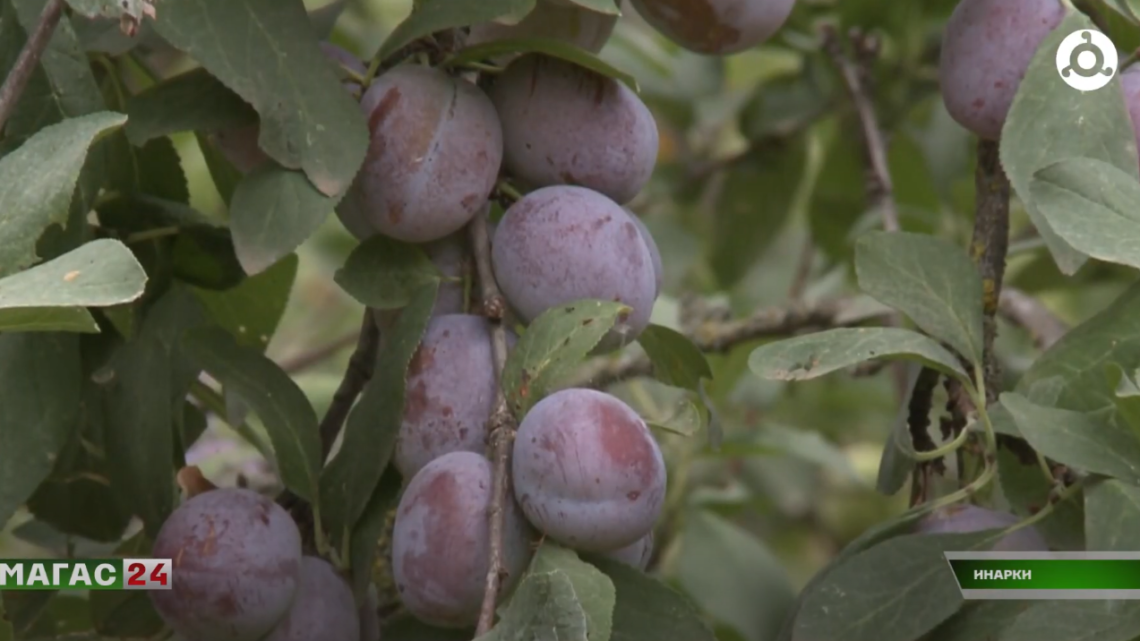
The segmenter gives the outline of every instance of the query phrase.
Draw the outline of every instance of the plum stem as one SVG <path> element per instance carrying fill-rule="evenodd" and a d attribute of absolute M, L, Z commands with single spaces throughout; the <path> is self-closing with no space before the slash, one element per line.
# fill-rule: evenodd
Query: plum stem
<path fill-rule="evenodd" d="M 521 192 L 507 181 L 505 180 L 501 180 L 496 183 L 495 190 L 496 191 L 513 201 L 520 200 L 523 196 Z"/>
<path fill-rule="evenodd" d="M 487 423 L 488 440 L 493 471 L 491 504 L 489 511 L 490 545 L 488 570 L 476 633 L 477 638 L 492 628 L 504 568 L 503 555 L 503 537 L 505 508 L 508 500 L 508 473 L 512 442 L 517 425 L 515 419 L 508 406 L 503 390 L 500 385 L 496 392 L 493 408 Z M 506 307 L 504 298 L 495 280 L 491 263 L 487 208 L 479 213 L 469 225 L 470 240 L 480 291 L 483 312 L 491 323 L 491 339 L 496 381 L 500 380 L 507 359 L 508 349 L 506 330 L 502 322 Z"/>
<path fill-rule="evenodd" d="M 27 86 L 63 14 L 64 0 L 48 0 L 41 12 L 34 30 L 29 35 L 14 64 L 0 88 L 0 133 L 2 133 L 20 98 Z"/>

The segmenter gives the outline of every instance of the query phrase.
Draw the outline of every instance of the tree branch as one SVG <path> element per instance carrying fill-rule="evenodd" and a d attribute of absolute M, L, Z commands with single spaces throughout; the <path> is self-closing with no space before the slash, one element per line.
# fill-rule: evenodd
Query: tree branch
<path fill-rule="evenodd" d="M 483 635 L 492 628 L 504 568 L 503 557 L 503 533 L 505 507 L 510 499 L 508 491 L 509 482 L 508 473 L 511 446 L 517 426 L 507 404 L 503 390 L 499 385 L 487 426 L 487 439 L 493 471 L 491 504 L 489 510 L 490 546 L 488 571 L 485 583 L 485 591 L 475 636 Z M 483 311 L 492 325 L 492 348 L 495 371 L 495 380 L 499 381 L 506 362 L 508 350 L 506 330 L 502 323 L 506 308 L 505 301 L 495 281 L 491 264 L 487 214 L 480 212 L 469 226 L 470 239 L 479 282 Z"/>
<path fill-rule="evenodd" d="M 28 37 L 14 64 L 0 88 L 0 134 L 2 134 L 7 123 L 28 83 L 62 16 L 64 5 L 64 0 L 48 0 L 41 13 L 35 29 Z"/>
<path fill-rule="evenodd" d="M 878 44 L 873 38 L 853 31 L 850 39 L 861 64 L 856 64 L 845 53 L 841 40 L 832 26 L 823 27 L 823 46 L 839 71 L 857 112 L 861 127 L 867 164 L 867 193 L 870 206 L 880 212 L 885 231 L 898 231 L 900 227 L 898 213 L 893 194 L 893 185 L 887 158 L 887 148 L 867 86 L 870 63 L 878 53 Z"/>
<path fill-rule="evenodd" d="M 327 458 L 338 435 L 354 403 L 372 376 L 374 369 L 380 342 L 379 329 L 371 309 L 365 308 L 356 348 L 348 363 L 345 373 L 334 395 L 330 406 L 320 424 L 320 434 L 322 446 L 322 461 Z"/>
<path fill-rule="evenodd" d="M 1004 276 L 1009 239 L 1009 216 L 1010 184 L 1000 164 L 998 142 L 979 140 L 977 148 L 977 166 L 975 176 L 975 218 L 971 246 L 971 256 L 977 264 L 983 283 L 983 305 L 984 317 L 983 340 L 983 358 L 987 405 L 996 402 L 999 394 L 1000 367 L 993 353 L 993 347 L 997 332 L 996 319 Z"/>
<path fill-rule="evenodd" d="M 743 319 L 723 319 L 710 312 L 705 318 L 692 321 L 688 330 L 683 332 L 705 353 L 722 353 L 738 345 L 762 338 L 791 335 L 809 331 L 820 331 L 833 328 L 857 326 L 876 317 L 885 320 L 889 314 L 865 315 L 851 313 L 854 301 L 850 299 L 834 299 L 808 306 L 797 304 L 787 307 L 761 308 Z M 640 353 L 627 353 L 617 358 L 595 357 L 576 372 L 567 386 L 602 389 L 626 379 L 652 374 L 652 365 L 646 356 Z"/>
<path fill-rule="evenodd" d="M 1058 318 L 1038 300 L 1019 290 L 1006 287 L 1000 294 L 998 313 L 1009 321 L 1028 331 L 1038 349 L 1046 350 L 1059 340 L 1069 329 L 1066 323 Z"/>
<path fill-rule="evenodd" d="M 356 348 L 348 363 L 345 373 L 319 426 L 319 431 L 322 448 L 321 462 L 327 459 L 354 403 L 373 374 L 380 340 L 380 333 L 371 308 L 365 308 Z M 277 498 L 277 503 L 289 512 L 301 531 L 306 549 L 312 543 L 308 538 L 313 530 L 312 525 L 313 516 L 311 506 L 287 489 Z"/>

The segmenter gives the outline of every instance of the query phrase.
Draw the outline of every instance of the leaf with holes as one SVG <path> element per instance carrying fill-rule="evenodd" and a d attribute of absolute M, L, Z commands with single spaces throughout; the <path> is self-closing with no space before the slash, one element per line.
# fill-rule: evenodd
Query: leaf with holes
<path fill-rule="evenodd" d="M 774 342 L 756 348 L 749 356 L 749 367 L 754 374 L 769 380 L 794 381 L 810 380 L 873 359 L 901 359 L 914 360 L 968 382 L 969 377 L 953 355 L 932 339 L 910 330 L 891 328 L 839 328 Z"/>

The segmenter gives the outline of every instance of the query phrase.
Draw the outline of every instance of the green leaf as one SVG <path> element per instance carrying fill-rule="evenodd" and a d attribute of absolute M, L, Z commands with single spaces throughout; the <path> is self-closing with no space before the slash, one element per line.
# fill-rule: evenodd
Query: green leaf
<path fill-rule="evenodd" d="M 1002 446 L 997 453 L 998 482 L 1003 495 L 1015 513 L 1023 518 L 1034 515 L 1049 503 L 1054 487 L 1038 463 L 1023 464 L 1015 453 Z M 1085 502 L 1079 494 L 1073 498 L 1053 505 L 1053 511 L 1046 517 L 1034 525 L 1054 550 L 1085 550 Z"/>
<path fill-rule="evenodd" d="M 578 599 L 573 582 L 564 571 L 556 571 L 528 574 L 518 585 L 499 622 L 486 634 L 476 637 L 476 641 L 512 641 L 520 639 L 556 639 L 560 641 L 587 641 L 587 617 Z"/>
<path fill-rule="evenodd" d="M 375 309 L 392 310 L 406 306 L 416 291 L 429 281 L 439 281 L 443 276 L 429 258 L 421 246 L 402 242 L 378 234 L 371 237 L 355 247 L 344 264 L 334 275 L 334 280 L 345 292 L 364 305 Z"/>
<path fill-rule="evenodd" d="M 876 490 L 887 496 L 893 496 L 901 490 L 914 469 L 916 462 L 914 457 L 913 438 L 910 431 L 909 410 L 909 403 L 902 403 L 898 409 L 889 434 L 884 443 L 876 481 Z M 912 398 L 924 367 L 920 364 L 912 363 L 907 365 L 908 381 L 906 399 Z"/>
<path fill-rule="evenodd" d="M 614 610 L 613 629 L 609 641 L 637 641 L 674 639 L 688 641 L 715 641 L 715 636 L 691 601 L 668 585 L 620 561 L 589 555 L 586 560 L 597 567 L 608 576 L 616 588 L 617 602 Z"/>
<path fill-rule="evenodd" d="M 160 633 L 164 627 L 164 623 L 155 609 L 148 595 L 140 591 L 117 590 L 113 591 L 100 590 L 89 593 L 91 619 L 97 632 L 108 637 L 129 638 L 147 638 Z M 110 556 L 128 558 L 145 558 L 151 555 L 151 541 L 141 532 L 122 543 Z"/>
<path fill-rule="evenodd" d="M 1140 483 L 1140 442 L 1129 432 L 1111 425 L 1101 419 L 1083 413 L 1037 405 L 1020 394 L 1008 392 L 1001 395 L 1001 403 L 1013 416 L 1024 439 L 1036 450 L 1047 457 L 1076 469 L 1122 479 L 1134 483 Z"/>
<path fill-rule="evenodd" d="M 766 641 L 775 635 L 795 601 L 796 594 L 785 570 L 777 557 L 752 534 L 723 518 L 703 509 L 694 509 L 685 516 L 681 550 L 676 561 L 676 575 L 680 584 L 701 608 L 719 623 L 728 625 L 746 641 Z"/>
<path fill-rule="evenodd" d="M 1140 11 L 1140 5 L 1134 0 L 1105 0 L 1104 4 L 1114 10 L 1134 24 L 1140 24 L 1140 14 L 1137 13 Z M 1136 5 L 1134 9 L 1132 5 Z"/>
<path fill-rule="evenodd" d="M 284 313 L 296 278 L 299 260 L 295 254 L 291 254 L 265 271 L 246 279 L 235 287 L 222 291 L 195 289 L 195 293 L 209 312 L 214 321 L 230 332 L 240 345 L 264 351 L 275 332 Z"/>
<path fill-rule="evenodd" d="M 247 276 L 238 259 L 229 230 L 211 225 L 192 225 L 181 228 L 170 249 L 171 267 L 175 277 L 189 284 L 212 291 L 229 290 L 244 282 Z M 290 263 L 288 257 L 282 262 Z"/>
<path fill-rule="evenodd" d="M 1085 488 L 1085 534 L 1088 551 L 1132 551 L 1140 548 L 1140 487 L 1114 479 L 1098 479 Z"/>
<path fill-rule="evenodd" d="M 948 241 L 934 236 L 901 232 L 870 232 L 856 241 L 855 264 L 860 288 L 878 301 L 901 311 L 911 318 L 925 333 L 948 344 L 973 363 L 982 363 L 983 283 L 973 263 L 962 248 Z"/>
<path fill-rule="evenodd" d="M 813 242 L 830 257 L 837 260 L 849 260 L 853 250 L 853 235 L 860 219 L 867 214 L 866 165 L 857 115 L 853 113 L 830 118 L 826 123 L 832 131 L 823 130 L 829 133 L 819 174 L 822 178 L 813 183 L 807 210 L 808 222 Z M 825 97 L 809 94 L 813 101 L 823 102 Z M 803 107 L 787 117 L 802 117 Z M 760 96 L 767 96 L 768 91 L 759 91 Z"/>
<path fill-rule="evenodd" d="M 219 328 L 210 327 L 188 332 L 183 339 L 183 345 L 189 355 L 207 372 L 227 389 L 239 395 L 260 418 L 272 443 L 281 479 L 286 487 L 318 508 L 318 482 L 322 460 L 317 416 L 304 393 L 282 369 L 256 349 L 239 345 L 229 333 Z"/>
<path fill-rule="evenodd" d="M 1114 393 L 1113 400 L 1117 412 L 1125 426 L 1131 429 L 1133 435 L 1140 439 L 1140 387 L 1117 363 L 1110 363 L 1105 367 L 1108 386 Z"/>
<path fill-rule="evenodd" d="M 144 523 L 148 535 L 154 537 L 174 506 L 175 494 L 173 456 L 176 430 L 182 419 L 184 398 L 199 372 L 187 358 L 179 344 L 182 332 L 204 324 L 204 315 L 196 299 L 183 287 L 174 287 L 158 299 L 148 311 L 136 336 L 116 350 L 108 364 L 94 375 L 95 381 L 101 382 L 106 423 L 104 427 L 105 451 L 112 488 Z"/>
<path fill-rule="evenodd" d="M 1069 158 L 1036 171 L 1030 182 L 1030 194 L 1038 210 L 1048 221 L 1054 232 L 1072 247 L 1095 259 L 1140 268 L 1140 251 L 1135 244 L 1140 235 L 1140 217 L 1135 212 L 1135 203 L 1140 202 L 1140 183 L 1134 175 L 1130 175 L 1105 162 L 1091 158 Z"/>
<path fill-rule="evenodd" d="M 1117 415 L 1115 390 L 1105 384 L 1105 367 L 1113 363 L 1125 371 L 1133 371 L 1140 362 L 1140 283 L 1130 287 L 1105 309 L 1071 330 L 1036 360 L 1022 376 L 1015 390 L 1032 401 L 1065 409 L 1103 416 L 1118 424 L 1121 419 Z M 1038 396 L 1047 390 L 1048 397 Z"/>
<path fill-rule="evenodd" d="M 157 31 L 173 45 L 191 56 L 252 106 L 260 116 L 259 146 L 272 158 L 288 169 L 302 170 L 319 193 L 329 197 L 344 194 L 362 164 L 368 143 L 368 131 L 361 111 L 348 92 L 342 88 L 337 74 L 320 48 L 302 3 L 271 0 L 248 0 L 238 3 L 221 0 L 165 0 L 161 6 L 162 17 L 154 23 Z"/>
<path fill-rule="evenodd" d="M 579 365 L 616 323 L 619 316 L 629 312 L 630 308 L 620 303 L 595 300 L 582 300 L 549 309 L 531 323 L 509 355 L 502 374 L 501 383 L 508 405 L 516 417 L 522 417 L 531 407 L 545 396 L 560 379 Z"/>
<path fill-rule="evenodd" d="M 953 355 L 932 339 L 911 330 L 892 328 L 839 328 L 766 344 L 754 350 L 749 357 L 749 367 L 756 375 L 769 380 L 796 381 L 809 380 L 873 359 L 900 359 L 915 360 L 945 373 L 954 375 L 968 384 L 969 377 Z"/>
<path fill-rule="evenodd" d="M 4 609 L 2 600 L 0 600 L 0 641 L 14 641 L 15 637 L 12 625 L 8 620 Z"/>
<path fill-rule="evenodd" d="M 468 2 L 456 3 L 451 0 L 417 0 L 413 4 L 411 14 L 393 30 L 381 46 L 377 56 L 385 59 L 406 45 L 420 38 L 442 30 L 473 25 L 491 21 L 504 16 L 524 16 L 532 10 L 535 5 L 535 0 L 486 0 L 479 2 Z"/>
<path fill-rule="evenodd" d="M 567 42 L 545 38 L 509 38 L 480 44 L 461 50 L 442 64 L 446 67 L 458 67 L 473 62 L 479 62 L 508 54 L 520 54 L 535 53 L 561 59 L 622 82 L 635 92 L 640 90 L 635 77 L 616 68 L 588 51 Z"/>
<path fill-rule="evenodd" d="M 320 486 L 322 501 L 326 508 L 321 517 L 335 543 L 357 523 L 391 458 L 404 411 L 407 370 L 428 325 L 438 289 L 438 283 L 429 283 L 414 294 L 408 306 L 402 309 L 395 321 L 384 334 L 374 373 L 348 417 L 339 451 L 322 472 Z"/>
<path fill-rule="evenodd" d="M 1079 601 L 1038 601 L 1031 605 L 1005 627 L 997 641 L 1133 641 L 1140 633 L 1140 604 L 1135 601 L 1104 601 L 1083 600 Z"/>
<path fill-rule="evenodd" d="M 389 518 L 397 507 L 403 480 L 394 466 L 388 466 L 359 519 L 352 530 L 350 538 L 350 566 L 353 589 L 358 599 L 363 598 L 372 580 L 378 541 L 383 534 Z"/>
<path fill-rule="evenodd" d="M 237 185 L 230 206 L 230 225 L 238 258 L 248 274 L 258 274 L 295 250 L 325 221 L 335 208 L 336 200 L 318 192 L 302 173 L 289 170 L 272 163 L 265 163 L 244 177 Z"/>
<path fill-rule="evenodd" d="M 651 412 L 644 409 L 639 410 L 639 414 L 649 427 L 658 429 L 684 436 L 691 436 L 701 429 L 705 421 L 701 408 L 689 398 L 682 397 L 668 403 L 668 407 L 657 406 Z"/>
<path fill-rule="evenodd" d="M 616 602 L 616 589 L 610 578 L 592 565 L 581 560 L 575 551 L 560 546 L 550 541 L 544 541 L 535 554 L 528 572 L 538 574 L 558 572 L 564 573 L 568 577 L 587 620 L 587 630 L 589 641 L 609 641 L 612 632 L 614 609 Z"/>
<path fill-rule="evenodd" d="M 924 641 L 976 641 L 980 639 L 990 639 L 997 641 L 1004 638 L 1001 634 L 1022 614 L 1040 602 L 1004 600 L 980 601 L 968 603 L 957 613 L 924 638 Z"/>
<path fill-rule="evenodd" d="M 241 182 L 243 175 L 221 152 L 210 140 L 209 137 L 199 132 L 195 132 L 195 138 L 213 182 L 219 194 L 228 206 L 232 202 L 232 198 L 237 186 Z"/>
<path fill-rule="evenodd" d="M 1106 86 L 1096 91 L 1075 91 L 1058 75 L 1055 58 L 1061 41 L 1074 31 L 1098 28 L 1082 13 L 1074 11 L 1040 43 L 1020 84 L 1003 128 L 1001 139 L 1001 162 L 1017 195 L 1026 205 L 1027 212 L 1047 245 L 1061 271 L 1068 276 L 1073 274 L 1087 261 L 1053 229 L 1051 217 L 1044 214 L 1031 187 L 1032 177 L 1041 169 L 1066 158 L 1085 157 L 1104 161 L 1135 178 L 1140 171 L 1134 134 L 1121 87 L 1119 74 Z"/>
<path fill-rule="evenodd" d="M 931 630 L 954 614 L 963 604 L 961 592 L 943 554 L 945 550 L 987 549 L 996 539 L 994 530 L 964 534 L 931 535 L 917 534 L 899 536 L 865 550 L 830 572 L 826 580 L 806 594 L 795 623 L 795 637 L 836 641 L 913 641 Z"/>
<path fill-rule="evenodd" d="M 0 237 L 0 276 L 8 275 L 37 261 L 36 243 L 43 231 L 51 224 L 63 225 L 67 219 L 72 196 L 89 148 L 98 137 L 122 125 L 126 119 L 124 115 L 111 112 L 102 112 L 68 120 L 41 130 L 16 150 L 0 159 L 0 211 L 4 212 L 5 232 Z"/>
<path fill-rule="evenodd" d="M 336 0 L 316 9 L 310 10 L 308 13 L 310 20 L 316 33 L 321 39 L 328 40 L 332 34 L 335 27 L 336 23 L 346 7 L 347 0 Z"/>
<path fill-rule="evenodd" d="M 724 181 L 714 206 L 717 215 L 710 221 L 713 227 L 707 252 L 709 262 L 720 285 L 727 289 L 741 280 L 779 235 L 774 231 L 784 228 L 793 211 L 796 188 L 804 177 L 808 155 L 806 140 L 801 136 L 751 154 L 732 163 L 724 172 Z"/>
<path fill-rule="evenodd" d="M 14 334 L 0 334 L 0 407 L 4 407 L 0 424 L 0 451 L 4 452 L 5 464 L 0 467 L 0 523 L 6 523 L 15 511 L 28 499 L 54 468 L 56 458 L 74 431 L 80 414 L 82 374 L 78 339 L 75 335 L 57 334 Z"/>
<path fill-rule="evenodd" d="M 126 505 L 128 497 L 117 492 L 110 482 L 110 462 L 106 459 L 107 430 L 104 392 L 100 385 L 85 375 L 82 388 L 82 410 L 77 429 L 59 454 L 51 474 L 27 501 L 28 510 L 40 521 L 64 532 L 96 541 L 118 543 L 133 517 L 131 509 Z M 92 554 L 87 556 L 96 558 L 101 555 Z M 97 373 L 95 377 L 103 380 Z"/>
<path fill-rule="evenodd" d="M 114 240 L 102 239 L 90 242 L 60 257 L 19 273 L 0 279 L 0 330 L 36 330 L 69 329 L 73 331 L 99 331 L 85 307 L 103 307 L 135 301 L 143 293 L 147 279 L 146 274 L 126 245 Z"/>
<path fill-rule="evenodd" d="M 204 68 L 198 68 L 164 80 L 134 95 L 127 101 L 126 112 L 129 119 L 124 131 L 133 145 L 141 145 L 152 139 L 186 131 L 213 132 L 244 127 L 258 122 L 257 113 L 250 105 Z"/>
<path fill-rule="evenodd" d="M 645 350 L 653 365 L 654 378 L 666 384 L 696 391 L 702 378 L 712 379 L 713 375 L 707 359 L 697 346 L 688 338 L 679 332 L 660 325 L 650 324 L 639 336 L 637 340 Z"/>

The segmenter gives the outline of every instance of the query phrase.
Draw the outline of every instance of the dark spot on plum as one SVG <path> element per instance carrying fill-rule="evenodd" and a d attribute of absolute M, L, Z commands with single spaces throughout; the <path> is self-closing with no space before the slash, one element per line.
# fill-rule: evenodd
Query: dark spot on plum
<path fill-rule="evenodd" d="M 369 118 L 369 128 L 375 138 L 377 131 L 397 106 L 401 98 L 401 93 L 397 87 L 394 87 L 385 94 L 371 114 Z"/>

